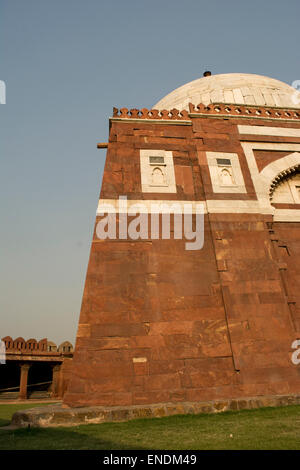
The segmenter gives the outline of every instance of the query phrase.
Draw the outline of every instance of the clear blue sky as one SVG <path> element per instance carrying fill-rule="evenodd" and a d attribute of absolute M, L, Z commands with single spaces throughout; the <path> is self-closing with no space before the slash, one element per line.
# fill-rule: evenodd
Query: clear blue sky
<path fill-rule="evenodd" d="M 97 142 L 108 140 L 108 119 L 114 107 L 149 107 L 178 86 L 200 77 L 207 67 L 213 74 L 235 72 L 263 74 L 289 83 L 300 78 L 299 35 L 300 0 L 252 0 L 247 2 L 238 0 L 150 0 L 50 0 L 0 0 L 0 79 L 7 83 L 7 105 L 0 105 L 1 205 L 1 255 L 0 336 L 46 337 L 58 343 L 66 339 L 74 341 L 76 331 L 105 156 L 105 151 L 96 149 Z"/>

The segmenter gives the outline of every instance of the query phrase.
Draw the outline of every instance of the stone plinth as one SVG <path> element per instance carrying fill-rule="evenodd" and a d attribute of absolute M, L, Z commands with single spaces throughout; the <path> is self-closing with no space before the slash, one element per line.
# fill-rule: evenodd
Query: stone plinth
<path fill-rule="evenodd" d="M 293 405 L 300 404 L 300 395 L 280 395 L 278 396 L 267 396 L 231 399 L 202 402 L 186 402 L 174 404 L 170 403 L 160 403 L 153 405 L 105 407 L 100 406 L 76 408 L 66 408 L 61 405 L 53 405 L 25 410 L 14 413 L 11 424 L 12 426 L 23 427 L 44 427 L 75 426 L 87 424 L 98 424 L 106 422 L 119 422 L 142 418 L 157 418 L 175 415 L 191 414 L 212 413 L 216 413 L 228 411 L 236 411 L 246 409 L 253 409 L 263 407 L 269 407 Z"/>

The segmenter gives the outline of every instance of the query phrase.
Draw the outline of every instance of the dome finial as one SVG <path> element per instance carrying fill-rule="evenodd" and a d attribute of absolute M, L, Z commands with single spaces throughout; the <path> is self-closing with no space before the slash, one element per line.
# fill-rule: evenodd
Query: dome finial
<path fill-rule="evenodd" d="M 211 74 L 212 76 L 211 71 L 205 71 L 203 74 L 204 77 L 211 76 Z"/>

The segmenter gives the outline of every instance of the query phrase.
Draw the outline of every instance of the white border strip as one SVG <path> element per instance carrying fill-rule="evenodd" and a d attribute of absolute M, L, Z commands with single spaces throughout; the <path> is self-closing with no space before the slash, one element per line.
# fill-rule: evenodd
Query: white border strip
<path fill-rule="evenodd" d="M 143 211 L 150 214 L 158 212 L 167 214 L 170 213 L 178 213 L 183 214 L 185 211 L 185 206 L 191 208 L 193 214 L 206 214 L 207 210 L 206 201 L 178 200 L 141 200 L 119 199 L 100 199 L 98 205 L 96 215 L 100 215 L 104 213 L 120 213 L 118 214 L 126 213 L 128 214 L 138 212 L 143 213 Z"/>
<path fill-rule="evenodd" d="M 294 128 L 271 127 L 265 126 L 238 125 L 238 130 L 240 134 L 262 135 L 271 136 L 296 137 L 300 137 L 300 129 Z"/>
<path fill-rule="evenodd" d="M 184 213 L 184 205 L 192 206 L 192 214 L 199 214 L 216 213 L 223 214 L 251 214 L 274 215 L 274 221 L 291 222 L 300 222 L 300 209 L 276 209 L 272 206 L 262 207 L 259 201 L 239 200 L 218 200 L 196 201 L 187 200 L 183 201 L 171 200 L 130 200 L 108 199 L 100 199 L 96 215 L 99 216 L 105 213 L 119 213 L 134 214 L 141 209 L 141 214 L 145 208 L 147 213 L 151 214 L 151 208 L 159 206 L 159 213 Z"/>

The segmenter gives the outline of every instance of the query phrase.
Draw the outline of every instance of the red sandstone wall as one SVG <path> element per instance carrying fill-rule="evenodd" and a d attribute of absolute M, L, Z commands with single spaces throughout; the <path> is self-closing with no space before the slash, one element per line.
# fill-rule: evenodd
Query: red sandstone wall
<path fill-rule="evenodd" d="M 272 233 L 272 244 L 278 260 L 282 285 L 285 296 L 289 309 L 291 322 L 295 331 L 300 332 L 300 254 L 299 231 L 299 223 L 291 223 L 277 222 L 272 225 L 271 235 Z"/>
<path fill-rule="evenodd" d="M 64 359 L 61 367 L 60 376 L 60 388 L 59 393 L 60 397 L 63 397 L 67 390 L 72 373 L 72 364 L 73 360 L 72 358 L 64 357 Z"/>
<path fill-rule="evenodd" d="M 235 366 L 239 371 L 236 390 L 243 396 L 294 393 L 299 391 L 299 369 L 291 363 L 291 343 L 295 339 L 296 331 L 293 326 L 282 280 L 279 259 L 273 248 L 269 226 L 268 218 L 256 214 L 242 215 L 225 215 L 211 217 L 215 237 L 216 256 L 220 264 L 220 277 L 224 303 L 227 314 L 229 331 Z M 299 247 L 299 224 L 297 232 Z"/>
<path fill-rule="evenodd" d="M 124 405 L 168 402 L 210 400 L 218 398 L 263 395 L 300 392 L 299 370 L 291 362 L 291 343 L 298 336 L 300 315 L 299 306 L 300 272 L 296 260 L 300 249 L 299 224 L 276 223 L 272 226 L 272 217 L 258 214 L 230 214 L 210 214 L 205 217 L 205 240 L 203 249 L 198 251 L 186 251 L 182 240 L 112 241 L 100 241 L 94 235 L 88 268 L 76 343 L 72 376 L 64 402 L 70 406 L 92 405 Z M 110 138 L 100 198 L 117 199 L 121 194 L 133 199 L 176 199 L 185 200 L 226 199 L 257 200 L 256 194 L 236 127 L 237 123 L 257 125 L 257 121 L 233 119 L 229 120 L 195 118 L 191 126 L 169 125 L 158 123 L 112 121 Z M 174 158 L 177 194 L 141 193 L 139 153 L 140 148 L 172 150 Z M 205 151 L 221 151 L 238 153 L 247 194 L 213 194 Z M 283 252 L 277 238 L 286 242 L 290 253 Z M 264 155 L 257 154 L 259 165 L 264 165 Z M 272 126 L 285 126 L 284 122 L 272 122 Z M 288 127 L 299 127 L 299 123 L 289 123 Z M 254 136 L 257 140 L 267 140 L 262 136 Z M 251 140 L 253 136 L 242 137 Z"/>

